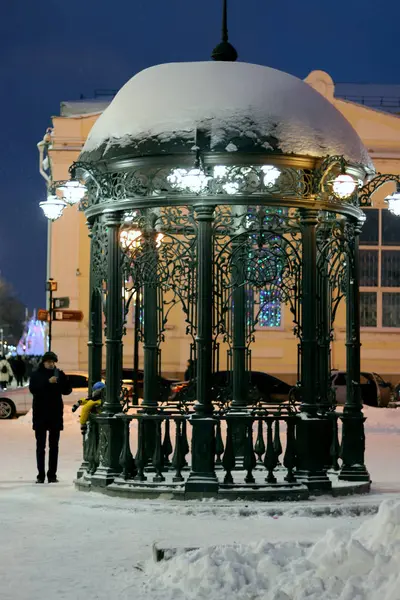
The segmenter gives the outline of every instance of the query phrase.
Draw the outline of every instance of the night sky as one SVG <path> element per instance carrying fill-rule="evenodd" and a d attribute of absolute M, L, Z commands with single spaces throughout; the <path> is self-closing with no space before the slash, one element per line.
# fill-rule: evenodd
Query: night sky
<path fill-rule="evenodd" d="M 1 144 L 0 181 L 1 218 L 0 223 L 0 274 L 13 284 L 20 298 L 30 309 L 43 307 L 45 302 L 46 222 L 37 203 L 45 198 L 45 183 L 39 174 L 37 144 L 51 124 L 51 116 L 59 113 L 59 102 L 93 96 L 95 89 L 118 89 L 135 73 L 154 64 L 167 62 L 208 60 L 211 50 L 220 39 L 221 0 L 5 0 L 2 4 L 0 24 L 0 79 L 1 99 L 0 122 Z M 399 41 L 400 3 L 396 0 L 340 0 L 330 3 L 319 0 L 282 0 L 278 2 L 263 0 L 229 0 L 229 38 L 238 51 L 240 60 L 270 66 L 304 78 L 311 70 L 320 69 L 327 71 L 338 82 L 400 83 L 400 62 Z"/>

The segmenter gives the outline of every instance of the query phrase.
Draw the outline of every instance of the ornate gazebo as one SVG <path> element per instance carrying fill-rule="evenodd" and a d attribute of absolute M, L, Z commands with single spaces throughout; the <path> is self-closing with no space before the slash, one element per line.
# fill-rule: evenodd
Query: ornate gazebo
<path fill-rule="evenodd" d="M 95 124 L 77 163 L 71 167 L 72 178 L 85 185 L 88 193 L 82 202 L 91 238 L 90 291 L 89 382 L 101 379 L 103 338 L 106 346 L 106 397 L 101 415 L 92 418 L 89 436 L 84 443 L 84 460 L 76 481 L 77 487 L 138 496 L 165 495 L 182 498 L 203 496 L 305 498 L 311 493 L 369 491 L 370 478 L 364 463 L 364 421 L 360 393 L 360 345 L 358 237 L 365 217 L 359 202 L 369 203 L 368 180 L 374 168 L 356 132 L 336 109 L 306 83 L 290 75 L 262 66 L 236 62 L 236 52 L 227 40 L 225 19 L 223 42 L 213 51 L 214 62 L 164 64 L 147 69 L 133 77 L 122 89 Z M 277 402 L 256 393 L 252 380 L 251 351 L 260 312 L 271 298 L 289 305 L 298 342 L 298 382 L 285 401 Z M 180 304 L 196 370 L 180 400 L 166 395 L 159 378 L 168 344 L 164 339 L 169 311 Z M 131 303 L 135 304 L 135 344 L 143 344 L 143 399 L 135 406 L 123 397 L 122 380 L 124 324 Z M 330 374 L 330 345 L 336 310 L 342 298 L 346 302 L 347 396 L 343 412 L 337 412 Z M 222 390 L 213 389 L 213 373 L 218 372 L 220 352 L 227 352 L 228 377 Z"/>

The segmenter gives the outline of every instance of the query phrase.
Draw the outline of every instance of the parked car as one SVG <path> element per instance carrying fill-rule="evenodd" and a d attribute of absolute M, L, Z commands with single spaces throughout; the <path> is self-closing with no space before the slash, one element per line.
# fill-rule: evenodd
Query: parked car
<path fill-rule="evenodd" d="M 250 375 L 248 398 L 251 405 L 259 402 L 268 403 L 280 403 L 287 402 L 292 399 L 290 394 L 294 387 L 273 376 L 263 372 L 253 371 Z M 211 382 L 211 398 L 213 402 L 224 404 L 230 401 L 232 396 L 231 375 L 231 371 L 218 371 L 212 375 Z M 194 379 L 193 381 L 179 382 L 171 387 L 172 391 L 171 399 L 175 402 L 184 404 L 195 400 L 196 388 L 196 383 Z"/>
<path fill-rule="evenodd" d="M 159 402 L 165 402 L 171 397 L 171 387 L 177 383 L 178 379 L 171 379 L 160 375 L 159 380 L 159 385 L 160 395 L 158 399 Z M 134 374 L 134 370 L 124 368 L 122 371 L 122 386 L 126 388 L 128 397 L 132 398 L 133 394 Z M 144 386 L 144 370 L 139 369 L 137 374 L 138 394 L 139 398 L 143 398 Z"/>
<path fill-rule="evenodd" d="M 399 383 L 395 386 L 394 391 L 394 400 L 398 405 L 400 402 L 400 383 Z"/>
<path fill-rule="evenodd" d="M 13 389 L 0 390 L 0 419 L 10 419 L 14 417 L 26 414 L 30 409 L 32 405 L 32 396 L 29 391 L 28 387 L 22 387 Z"/>
<path fill-rule="evenodd" d="M 394 394 L 392 384 L 383 380 L 381 376 L 375 373 L 362 372 L 360 375 L 360 382 L 361 396 L 363 404 L 371 406 L 386 407 L 393 399 Z M 336 402 L 339 404 L 345 404 L 346 398 L 346 388 L 347 374 L 343 371 L 334 371 L 331 375 L 331 383 L 335 390 L 336 394 Z"/>

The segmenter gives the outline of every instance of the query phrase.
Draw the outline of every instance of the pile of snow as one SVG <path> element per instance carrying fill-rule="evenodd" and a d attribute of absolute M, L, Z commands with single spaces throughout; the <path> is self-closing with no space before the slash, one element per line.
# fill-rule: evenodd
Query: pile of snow
<path fill-rule="evenodd" d="M 372 166 L 369 156 L 358 135 L 346 119 L 332 104 L 305 82 L 291 75 L 268 67 L 246 63 L 214 62 L 203 62 L 162 64 L 143 70 L 126 83 L 92 128 L 83 150 L 82 157 L 104 145 L 104 153 L 114 146 L 122 147 L 156 138 L 159 144 L 168 143 L 177 138 L 191 140 L 197 128 L 208 131 L 211 136 L 211 150 L 222 143 L 228 152 L 239 145 L 241 139 L 252 140 L 258 148 L 312 156 L 342 155 L 350 161 Z"/>
<path fill-rule="evenodd" d="M 247 545 L 219 546 L 180 554 L 168 561 L 149 567 L 151 574 L 148 586 L 149 598 L 162 588 L 164 600 L 203 600 L 243 600 L 247 599 L 278 600 L 377 600 L 400 600 L 400 503 L 387 500 L 382 503 L 378 512 L 374 517 L 366 521 L 353 533 L 346 527 L 327 531 L 323 538 L 311 547 L 298 543 L 272 544 L 268 542 Z"/>
<path fill-rule="evenodd" d="M 364 417 L 366 417 L 365 426 L 366 433 L 370 432 L 383 433 L 400 433 L 400 408 L 381 408 L 366 406 L 366 404 L 363 408 Z"/>

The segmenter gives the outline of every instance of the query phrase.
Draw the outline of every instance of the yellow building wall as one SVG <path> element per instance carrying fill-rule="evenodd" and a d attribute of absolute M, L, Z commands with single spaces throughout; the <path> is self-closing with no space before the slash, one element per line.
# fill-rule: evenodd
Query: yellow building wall
<path fill-rule="evenodd" d="M 63 218 L 52 225 L 51 251 L 51 276 L 58 281 L 58 296 L 70 296 L 72 308 L 84 311 L 83 323 L 55 323 L 53 329 L 53 347 L 59 353 L 63 366 L 69 370 L 87 371 L 87 362 L 89 263 L 89 241 L 84 215 L 73 206 L 65 210 Z M 400 174 L 400 118 L 345 101 L 334 98 L 334 85 L 328 74 L 315 70 L 306 78 L 307 82 L 334 104 L 357 131 L 371 155 L 378 172 Z M 288 307 L 283 307 L 282 326 L 278 329 L 256 331 L 256 341 L 252 348 L 252 369 L 276 374 L 291 383 L 296 382 L 297 364 L 297 340 L 293 334 L 292 316 Z M 73 117 L 53 117 L 53 141 L 50 153 L 54 180 L 68 179 L 68 167 L 76 160 L 87 136 L 98 115 L 86 115 Z M 362 370 L 379 372 L 396 383 L 400 376 L 400 330 L 378 330 L 361 332 L 362 346 L 361 350 Z M 179 376 L 183 374 L 189 354 L 190 338 L 185 335 L 186 325 L 182 310 L 177 306 L 171 310 L 165 336 L 165 349 L 162 368 L 165 374 Z M 338 309 L 332 346 L 332 368 L 345 369 L 346 364 L 345 343 L 345 306 L 343 302 Z M 124 367 L 133 366 L 133 327 L 130 316 L 127 323 L 124 341 Z M 384 207 L 384 198 L 395 188 L 389 184 L 377 192 L 373 198 L 374 206 Z M 220 355 L 220 369 L 226 368 L 226 353 L 222 344 Z M 142 366 L 142 349 L 139 360 Z"/>

